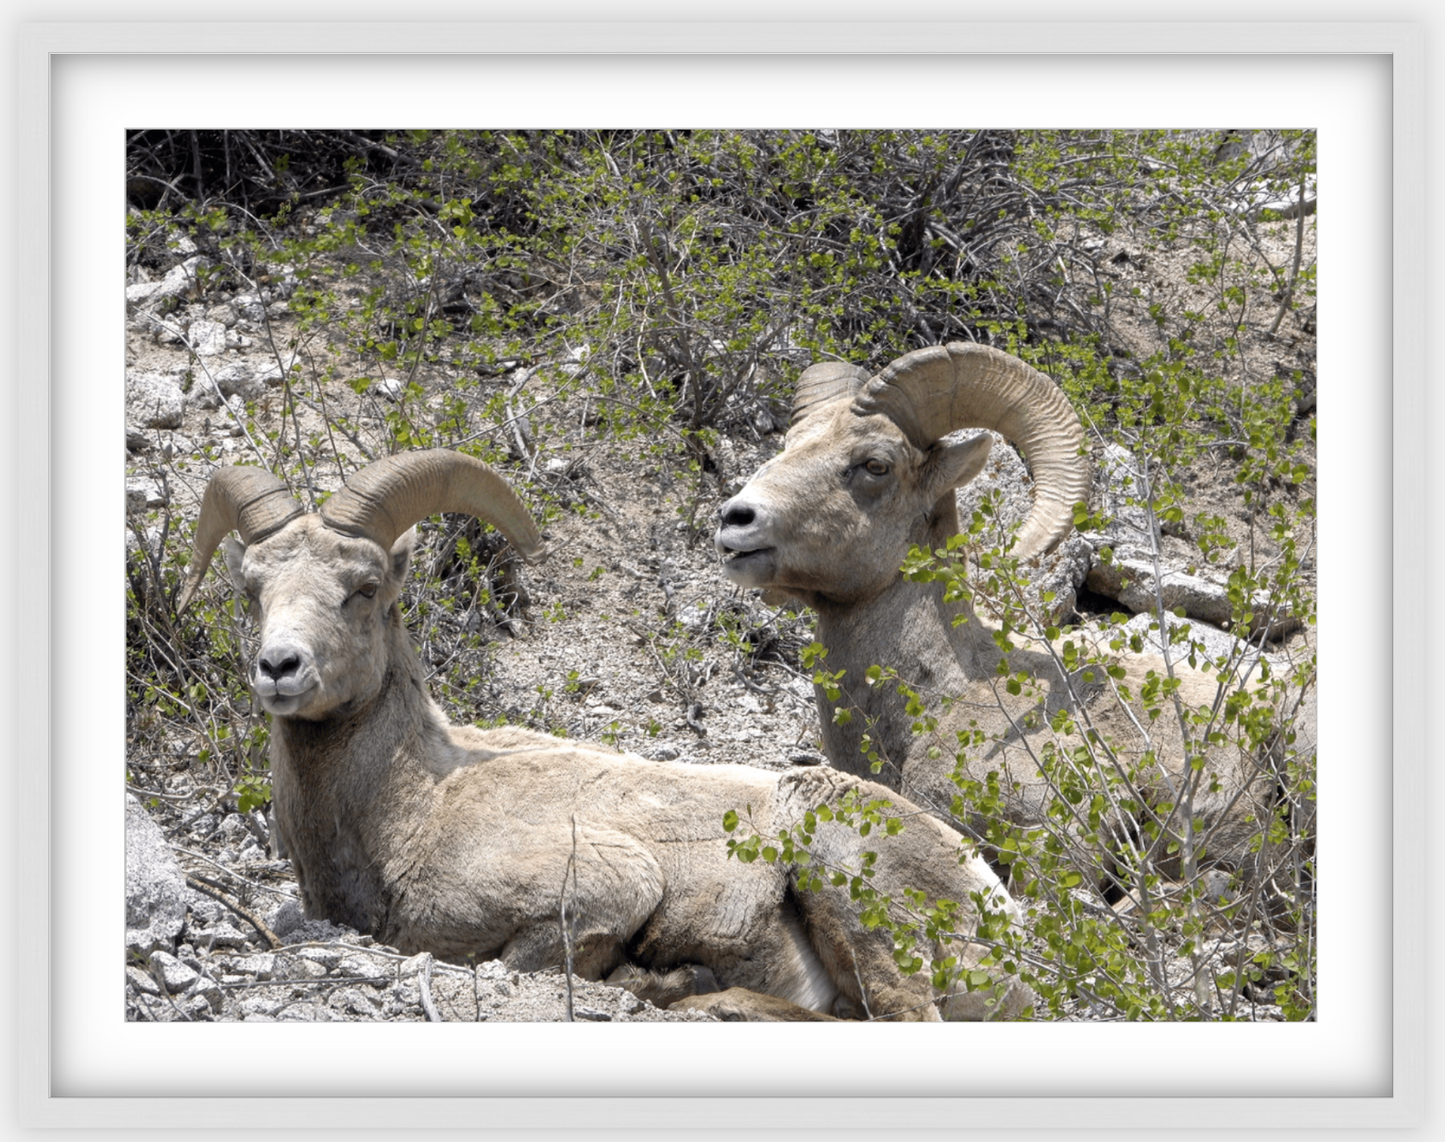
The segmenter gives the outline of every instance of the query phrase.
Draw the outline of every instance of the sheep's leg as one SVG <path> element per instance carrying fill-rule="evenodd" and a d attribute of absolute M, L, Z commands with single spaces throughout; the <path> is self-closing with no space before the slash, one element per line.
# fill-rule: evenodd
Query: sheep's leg
<path fill-rule="evenodd" d="M 832 1013 L 840 1018 L 912 1021 L 937 1021 L 941 1018 L 934 1004 L 934 993 L 927 970 L 906 976 L 892 957 L 893 942 L 890 934 L 881 929 L 868 930 L 860 920 L 858 906 L 844 889 L 827 885 L 816 891 L 799 891 L 797 897 L 813 948 L 839 992 Z"/>
<path fill-rule="evenodd" d="M 691 1010 L 705 1012 L 722 1021 L 765 1022 L 799 1022 L 834 1021 L 836 1017 L 801 1006 L 783 998 L 736 987 L 709 994 L 683 998 L 672 1004 L 672 1010 Z"/>
<path fill-rule="evenodd" d="M 598 981 L 624 961 L 627 944 L 660 904 L 664 893 L 664 878 L 655 858 L 630 835 L 580 820 L 551 836 L 537 835 L 535 849 L 512 848 L 504 857 L 516 881 L 511 902 L 527 901 L 526 911 L 506 942 L 500 958 L 516 971 L 533 971 L 565 966 L 569 950 L 573 973 L 583 979 Z M 526 877 L 516 878 L 516 870 L 527 870 Z M 493 864 L 500 864 L 504 858 L 499 853 Z"/>
<path fill-rule="evenodd" d="M 552 918 L 518 932 L 508 941 L 499 958 L 513 971 L 526 972 L 565 968 L 567 951 L 558 919 Z M 613 934 L 595 932 L 574 938 L 572 942 L 572 971 L 577 977 L 588 980 L 599 980 L 622 960 L 624 955 L 623 940 Z"/>
<path fill-rule="evenodd" d="M 683 965 L 666 972 L 655 971 L 632 963 L 625 963 L 606 977 L 607 984 L 623 988 L 659 1008 L 667 1008 L 682 999 L 714 993 L 721 991 L 717 978 L 708 967 L 696 964 Z"/>

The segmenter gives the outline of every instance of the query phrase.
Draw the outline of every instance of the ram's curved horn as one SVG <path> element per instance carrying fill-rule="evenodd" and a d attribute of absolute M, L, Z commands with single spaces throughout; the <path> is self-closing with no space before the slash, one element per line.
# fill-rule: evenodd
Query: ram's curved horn
<path fill-rule="evenodd" d="M 997 431 L 1025 454 L 1035 482 L 1033 507 L 1018 536 L 1013 552 L 1022 559 L 1048 551 L 1066 536 L 1072 527 L 1074 504 L 1089 501 L 1091 469 L 1078 416 L 1053 381 L 1017 358 L 987 346 L 952 343 L 911 352 L 893 362 L 866 385 L 853 406 L 860 415 L 880 413 L 894 421 L 917 447 L 926 448 L 948 433 L 972 426 Z"/>
<path fill-rule="evenodd" d="M 266 538 L 305 511 L 294 498 L 285 483 L 261 468 L 235 466 L 218 470 L 207 484 L 196 529 L 192 558 L 178 603 L 178 612 L 189 605 L 210 564 L 217 545 L 231 531 L 238 531 L 247 545 Z"/>
<path fill-rule="evenodd" d="M 795 425 L 816 408 L 843 398 L 852 399 L 857 395 L 869 378 L 868 372 L 859 366 L 843 362 L 830 361 L 817 363 L 804 370 L 795 385 L 791 424 Z"/>
<path fill-rule="evenodd" d="M 367 536 L 389 549 L 399 535 L 419 520 L 439 512 L 464 512 L 496 526 L 530 563 L 545 555 L 545 547 L 532 517 L 501 476 L 483 462 L 447 449 L 393 455 L 373 462 L 352 476 L 347 484 L 322 506 L 321 513 L 326 526 L 346 534 Z"/>

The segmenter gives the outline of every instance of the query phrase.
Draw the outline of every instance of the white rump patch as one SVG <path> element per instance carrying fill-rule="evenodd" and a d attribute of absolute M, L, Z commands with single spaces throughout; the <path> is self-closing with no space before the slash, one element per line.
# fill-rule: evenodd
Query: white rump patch
<path fill-rule="evenodd" d="M 788 915 L 783 918 L 785 942 L 777 972 L 770 990 L 774 995 L 816 1012 L 830 1014 L 839 991 L 808 941 L 801 924 L 795 916 Z"/>

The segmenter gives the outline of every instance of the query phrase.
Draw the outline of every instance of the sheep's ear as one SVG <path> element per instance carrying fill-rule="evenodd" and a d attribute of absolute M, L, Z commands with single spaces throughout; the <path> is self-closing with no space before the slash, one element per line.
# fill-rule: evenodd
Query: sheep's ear
<path fill-rule="evenodd" d="M 398 585 L 404 580 L 409 570 L 417 538 L 416 528 L 412 525 L 395 542 L 391 549 L 391 579 Z"/>
<path fill-rule="evenodd" d="M 228 535 L 223 538 L 222 544 L 227 568 L 233 586 L 237 593 L 245 595 L 246 591 L 242 569 L 246 545 L 232 535 Z"/>
<path fill-rule="evenodd" d="M 947 436 L 938 441 L 929 452 L 923 474 L 926 490 L 933 497 L 940 497 L 952 489 L 963 486 L 976 477 L 984 466 L 992 445 L 992 435 L 986 431 L 960 438 Z"/>

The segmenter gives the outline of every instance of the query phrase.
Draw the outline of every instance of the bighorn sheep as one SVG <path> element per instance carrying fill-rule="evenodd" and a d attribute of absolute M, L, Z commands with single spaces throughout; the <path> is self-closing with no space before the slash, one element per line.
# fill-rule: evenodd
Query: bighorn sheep
<path fill-rule="evenodd" d="M 844 891 L 804 889 L 795 866 L 729 860 L 723 815 L 750 807 L 754 826 L 772 835 L 853 789 L 865 799 L 892 796 L 880 787 L 824 769 L 775 774 L 740 766 L 667 764 L 522 729 L 450 725 L 429 696 L 397 602 L 411 558 L 417 521 L 435 512 L 466 512 L 495 525 L 529 561 L 545 550 L 535 524 L 505 482 L 483 463 L 440 450 L 386 458 L 361 470 L 315 514 L 304 512 L 281 481 L 256 468 L 221 469 L 207 485 L 180 608 L 189 604 L 221 539 L 233 579 L 259 620 L 259 643 L 248 681 L 270 716 L 274 825 L 292 861 L 306 915 L 347 923 L 401 949 L 452 958 L 500 958 L 518 971 L 560 966 L 564 959 L 564 905 L 574 970 L 583 978 L 703 979 L 789 1001 L 813 1011 L 925 1019 L 978 1017 L 1020 1007 L 1024 993 L 1017 985 L 992 1010 L 980 992 L 936 996 L 928 970 L 905 976 L 894 962 L 892 939 L 862 925 Z M 985 861 L 961 854 L 958 836 L 917 811 L 901 835 L 863 840 L 841 825 L 818 825 L 814 851 L 821 860 L 857 864 L 865 847 L 879 854 L 873 886 L 901 901 L 905 887 L 961 903 L 959 939 L 920 953 L 954 955 L 975 968 L 984 949 L 969 942 L 979 900 L 1011 915 L 1013 906 Z"/>
<path fill-rule="evenodd" d="M 1026 826 L 1044 821 L 1051 788 L 1038 767 L 1044 740 L 1078 745 L 1079 728 L 1089 724 L 1115 743 L 1124 766 L 1155 758 L 1137 772 L 1139 797 L 1156 805 L 1177 804 L 1187 769 L 1178 720 L 1171 715 L 1152 723 L 1136 706 L 1149 671 L 1168 677 L 1159 656 L 1125 653 L 1122 663 L 1135 705 L 1103 696 L 1107 680 L 1062 671 L 1046 645 L 1012 636 L 1018 647 L 1006 655 L 968 601 L 948 599 L 941 581 L 914 582 L 899 572 L 911 545 L 936 551 L 960 530 L 954 492 L 979 474 L 991 447 L 989 432 L 962 436 L 962 428 L 993 429 L 1020 447 L 1032 469 L 1035 502 L 1011 552 L 1022 561 L 1037 561 L 1069 534 L 1076 504 L 1090 499 L 1091 471 L 1080 421 L 1055 383 L 1016 358 L 986 346 L 953 344 L 908 353 L 871 378 L 863 368 L 839 363 L 815 364 L 800 376 L 784 451 L 761 467 L 742 490 L 722 506 L 715 542 L 726 577 L 739 586 L 764 589 L 764 601 L 800 600 L 815 609 L 828 672 L 841 674 L 833 699 L 816 686 L 825 750 L 833 766 L 857 774 L 870 773 L 869 751 L 883 762 L 881 781 L 943 814 L 956 805 L 970 830 L 984 827 L 951 778 L 964 736 L 964 777 L 981 782 L 997 771 L 1007 816 Z M 1195 793 L 1192 819 L 1213 858 L 1225 865 L 1243 860 L 1274 782 L 1250 756 L 1220 746 L 1209 754 L 1210 776 Z M 866 672 L 875 664 L 890 668 L 931 702 L 939 723 L 933 732 L 915 733 L 918 717 L 894 685 L 870 683 Z M 1193 710 L 1221 701 L 1219 681 L 1174 662 L 1180 700 Z M 1010 670 L 1030 670 L 1040 689 L 1011 695 L 997 669 L 1005 656 Z M 1064 709 L 1074 730 L 1056 734 L 1049 722 Z M 1127 810 L 1113 818 L 1114 829 L 1133 829 Z"/>

